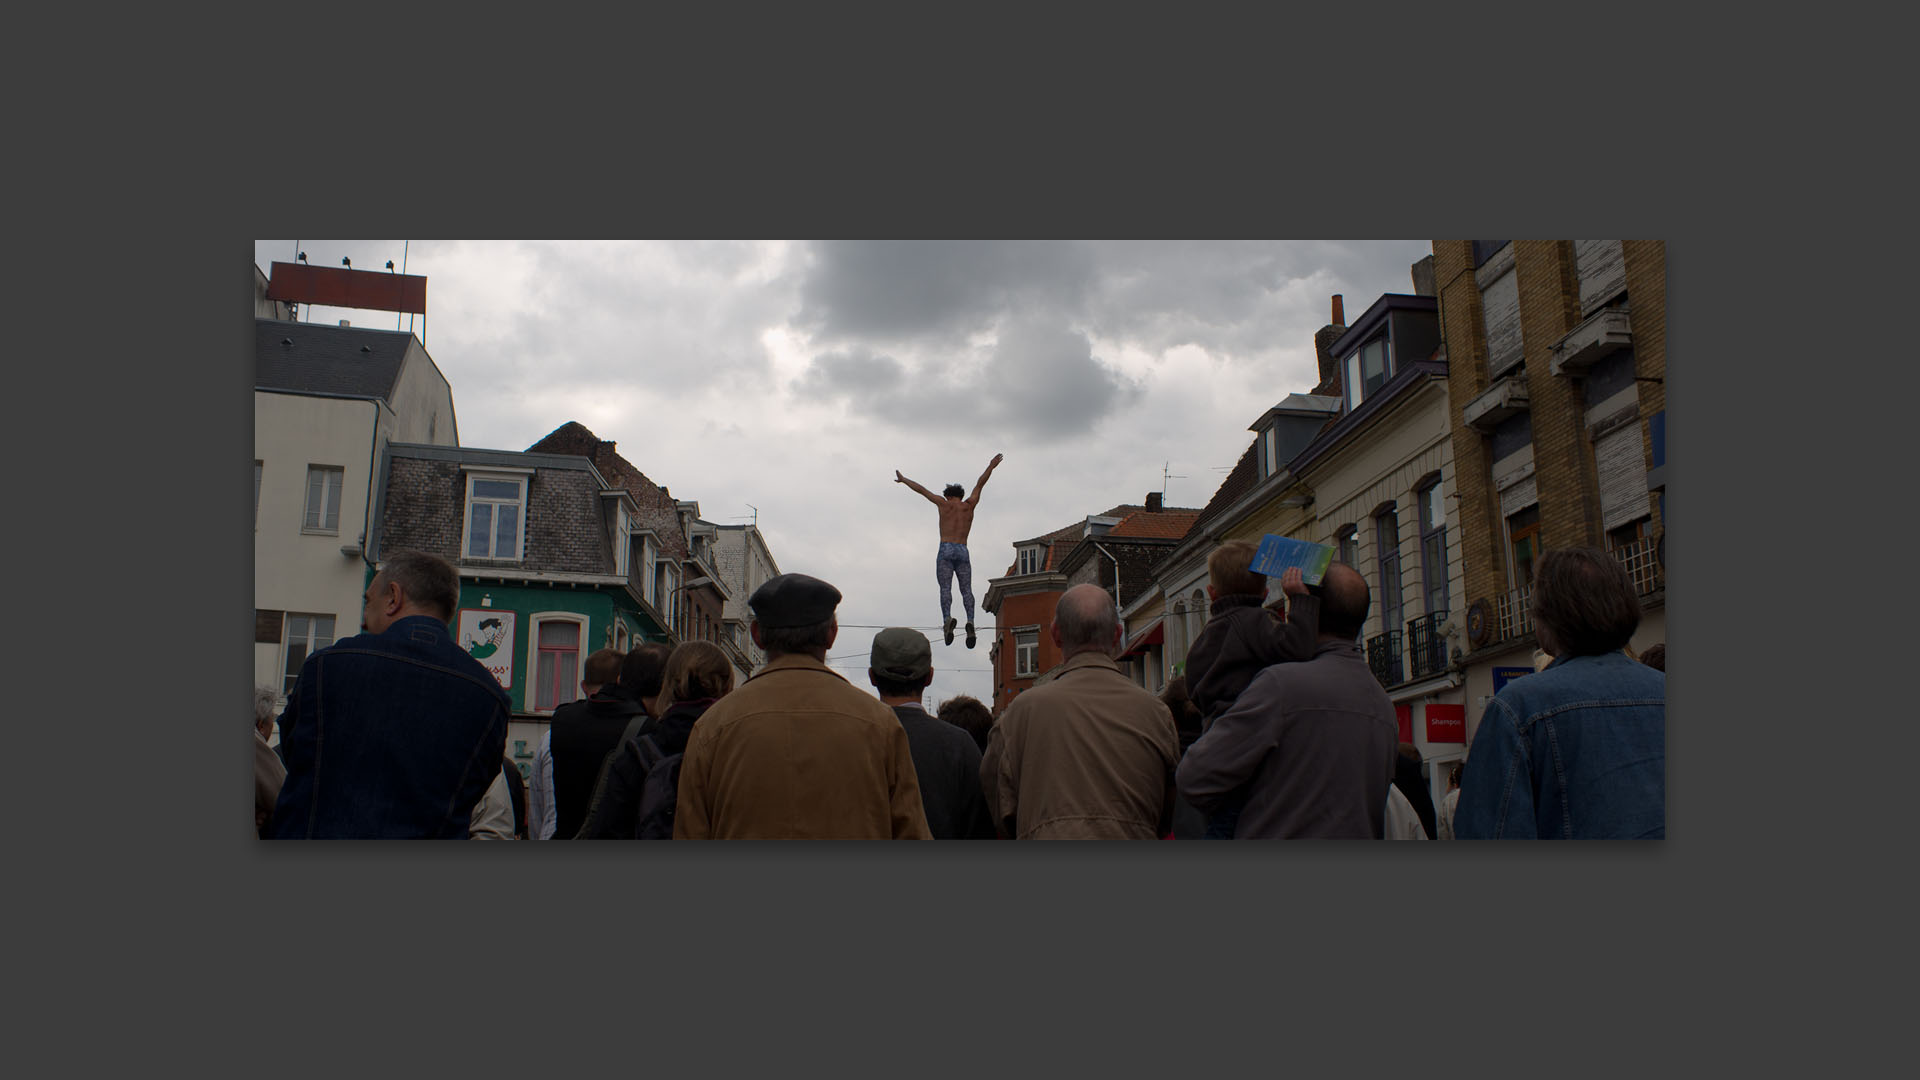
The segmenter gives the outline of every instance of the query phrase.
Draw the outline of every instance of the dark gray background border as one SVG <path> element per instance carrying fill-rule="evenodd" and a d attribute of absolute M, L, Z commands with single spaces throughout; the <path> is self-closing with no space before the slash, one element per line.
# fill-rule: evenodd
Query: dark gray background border
<path fill-rule="evenodd" d="M 157 613 L 64 800 L 111 798 L 75 838 L 58 817 L 33 826 L 75 841 L 63 890 L 113 898 L 78 906 L 33 956 L 73 977 L 105 949 L 140 1032 L 196 1028 L 275 1075 L 379 1069 L 541 1068 L 563 1074 L 676 1059 L 709 1072 L 1028 1066 L 1053 1072 L 1204 1073 L 1305 1066 L 1309 1071 L 1550 1061 L 1538 1071 L 1597 1075 L 1644 1064 L 1650 1050 L 1725 1029 L 1764 1000 L 1757 935 L 1789 927 L 1840 856 L 1798 813 L 1784 766 L 1804 746 L 1810 694 L 1777 673 L 1799 650 L 1756 656 L 1735 628 L 1762 626 L 1794 615 L 1776 556 L 1752 541 L 1754 510 L 1808 491 L 1816 464 L 1772 436 L 1804 356 L 1782 341 L 1816 341 L 1832 314 L 1766 292 L 1787 244 L 1771 198 L 1720 170 L 1728 138 L 1759 137 L 1755 121 L 1730 118 L 1716 130 L 1662 79 L 1622 78 L 1595 102 L 1592 71 L 1615 56 L 1621 72 L 1690 61 L 1684 44 L 1608 34 L 1593 49 L 1447 36 L 1431 14 L 1408 18 L 1409 44 L 1365 47 L 1375 81 L 1353 77 L 1356 42 L 1377 25 L 1357 12 L 1301 31 L 1216 22 L 1203 37 L 1169 31 L 1126 52 L 1108 25 L 1090 37 L 1038 26 L 1030 60 L 1052 47 L 1094 66 L 1026 95 L 997 68 L 990 92 L 958 79 L 946 93 L 902 94 L 886 80 L 853 78 L 847 55 L 775 53 L 757 36 L 742 48 L 774 81 L 748 96 L 700 94 L 717 72 L 680 81 L 610 70 L 591 92 L 526 94 L 526 81 L 477 69 L 409 74 L 433 119 L 368 136 L 386 91 L 361 75 L 323 85 L 332 52 L 306 48 L 298 110 L 256 82 L 188 175 L 142 178 L 191 237 L 140 237 L 104 256 L 82 291 L 130 266 L 141 271 L 140 296 L 87 296 L 117 338 L 90 348 L 114 391 L 99 403 L 98 442 L 73 437 L 71 417 L 24 409 L 39 445 L 81 442 L 79 475 L 36 490 L 111 489 L 112 518 L 181 523 L 144 540 L 130 565 L 123 534 L 55 542 L 51 565 L 84 558 Z M 250 237 L 297 233 L 514 236 L 1663 236 L 1668 242 L 1670 839 L 1656 845 L 739 846 L 651 852 L 530 845 L 263 845 L 249 841 L 239 726 L 251 680 L 247 277 Z M 1819 841 L 1811 867 L 1780 866 L 1782 840 Z M 72 355 L 72 325 L 50 328 L 38 356 Z M 931 64 L 984 80 L 981 58 L 945 55 Z M 57 608 L 62 577 L 29 586 L 30 602 Z M 558 57 L 546 74 L 571 77 L 580 61 Z"/>

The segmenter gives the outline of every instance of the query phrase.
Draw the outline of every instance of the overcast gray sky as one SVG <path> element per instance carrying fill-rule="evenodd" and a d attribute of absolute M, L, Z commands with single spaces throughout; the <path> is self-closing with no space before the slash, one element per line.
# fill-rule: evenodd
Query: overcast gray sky
<path fill-rule="evenodd" d="M 461 445 L 520 451 L 567 420 L 579 421 L 712 522 L 758 521 L 781 570 L 821 576 L 842 590 L 841 633 L 828 661 L 865 690 L 865 655 L 878 625 L 935 627 L 940 619 L 933 567 L 938 537 L 934 506 L 892 479 L 895 468 L 935 491 L 950 481 L 970 488 L 995 452 L 1007 456 L 984 492 L 970 540 L 976 602 L 1013 561 L 1012 544 L 1164 487 L 1168 506 L 1202 507 L 1252 438 L 1247 425 L 1289 393 L 1309 391 L 1318 378 L 1312 340 L 1339 292 L 1351 321 L 1383 292 L 1411 293 L 1410 265 L 1431 252 L 1429 241 L 612 241 L 258 240 L 253 255 L 262 271 L 304 249 L 311 264 L 381 270 L 387 260 L 428 279 L 428 318 L 322 307 L 300 312 L 302 320 L 415 330 L 452 386 Z M 963 692 L 990 702 L 989 614 L 979 609 L 977 649 L 934 641 L 933 703 Z"/>

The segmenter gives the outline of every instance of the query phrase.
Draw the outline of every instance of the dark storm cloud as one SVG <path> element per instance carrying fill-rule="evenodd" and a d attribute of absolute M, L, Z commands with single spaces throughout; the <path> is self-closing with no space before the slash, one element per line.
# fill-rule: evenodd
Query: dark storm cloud
<path fill-rule="evenodd" d="M 1023 319 L 1004 331 L 981 379 L 994 428 L 1015 431 L 1039 442 L 1054 442 L 1088 435 L 1106 414 L 1137 401 L 1142 389 L 1095 358 L 1086 335 L 1054 324 Z"/>
<path fill-rule="evenodd" d="M 862 415 L 939 430 L 955 430 L 986 423 L 1044 440 L 1087 434 L 1105 417 L 1137 400 L 1144 389 L 1093 353 L 1092 339 L 1156 356 L 1183 345 L 1197 346 L 1225 365 L 1268 367 L 1288 363 L 1287 379 L 1312 383 L 1311 330 L 1329 321 L 1330 295 L 1343 292 L 1350 320 L 1383 291 L 1412 291 L 1407 268 L 1427 250 L 1420 242 L 1210 241 L 869 241 L 815 243 L 798 274 L 799 309 L 788 324 L 827 351 L 791 389 L 804 398 L 836 400 Z M 983 365 L 977 355 L 976 334 L 993 334 L 997 343 Z M 883 349 L 905 359 L 892 368 L 864 367 Z"/>
<path fill-rule="evenodd" d="M 789 389 L 804 400 L 840 402 L 854 412 L 909 431 L 961 432 L 986 427 L 1023 439 L 1049 443 L 1087 435 L 1107 414 L 1139 399 L 1141 388 L 1096 358 L 1085 335 L 1054 322 L 1025 317 L 1001 326 L 997 343 L 983 362 L 973 357 L 955 361 L 941 356 L 909 364 L 859 347 L 817 355 Z"/>
<path fill-rule="evenodd" d="M 1094 269 L 1084 248 L 1076 244 L 1027 241 L 900 241 L 834 241 L 811 244 L 812 263 L 800 287 L 801 309 L 793 322 L 822 340 L 871 338 L 884 341 L 921 340 L 930 336 L 957 338 L 990 327 L 1009 310 L 1042 308 L 1071 311 L 1078 308 Z"/>
<path fill-rule="evenodd" d="M 1326 323 L 1332 293 L 1345 291 L 1348 314 L 1356 315 L 1382 291 L 1411 291 L 1408 267 L 1428 250 L 1424 243 L 1372 241 L 1154 241 L 885 241 L 816 243 L 800 286 L 801 308 L 793 323 L 820 341 L 868 339 L 949 347 L 1015 313 L 1045 311 L 1102 337 L 1157 352 L 1188 343 L 1236 361 L 1291 342 L 1282 335 L 1303 321 Z"/>
<path fill-rule="evenodd" d="M 892 357 L 877 355 L 864 349 L 825 353 L 814 358 L 806 372 L 794 385 L 794 391 L 802 396 L 818 399 L 842 398 L 856 400 L 869 404 L 883 404 L 898 393 L 904 378 L 904 366 Z"/>

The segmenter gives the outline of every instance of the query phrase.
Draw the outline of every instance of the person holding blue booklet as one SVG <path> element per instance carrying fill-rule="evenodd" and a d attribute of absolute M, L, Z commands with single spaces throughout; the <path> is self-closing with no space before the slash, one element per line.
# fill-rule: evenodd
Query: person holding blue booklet
<path fill-rule="evenodd" d="M 1281 576 L 1282 593 L 1287 597 L 1284 622 L 1273 609 L 1264 605 L 1267 577 L 1250 569 L 1257 550 L 1253 544 L 1239 540 L 1223 543 L 1208 558 L 1210 618 L 1187 653 L 1184 671 L 1189 699 L 1202 711 L 1204 726 L 1228 710 L 1261 670 L 1275 663 L 1307 660 L 1314 655 L 1318 635 L 1319 601 L 1308 590 L 1299 567 L 1289 567 Z M 1247 791 L 1243 788 L 1234 792 L 1209 816 L 1207 839 L 1230 839 Z"/>

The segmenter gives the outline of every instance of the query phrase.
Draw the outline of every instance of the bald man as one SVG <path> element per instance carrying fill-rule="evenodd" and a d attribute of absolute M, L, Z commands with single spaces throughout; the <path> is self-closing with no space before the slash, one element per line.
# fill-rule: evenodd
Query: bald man
<path fill-rule="evenodd" d="M 1198 810 L 1210 812 L 1241 784 L 1248 785 L 1247 802 L 1236 824 L 1234 838 L 1382 838 L 1399 731 L 1393 705 L 1367 665 L 1357 640 L 1369 614 L 1370 594 L 1365 579 L 1350 565 L 1334 562 L 1319 585 L 1308 590 L 1320 600 L 1317 644 L 1308 661 L 1273 665 L 1263 670 L 1181 759 L 1176 775 L 1179 793 Z"/>
<path fill-rule="evenodd" d="M 981 766 L 982 787 L 999 835 L 1021 839 L 1156 839 L 1170 832 L 1173 809 L 1172 771 L 1179 758 L 1179 740 L 1171 712 L 1156 696 L 1132 683 L 1113 660 L 1122 633 L 1112 597 L 1096 585 L 1084 584 L 1068 588 L 1057 603 L 1050 635 L 1066 659 L 1050 681 L 1018 694 L 992 729 Z"/>

